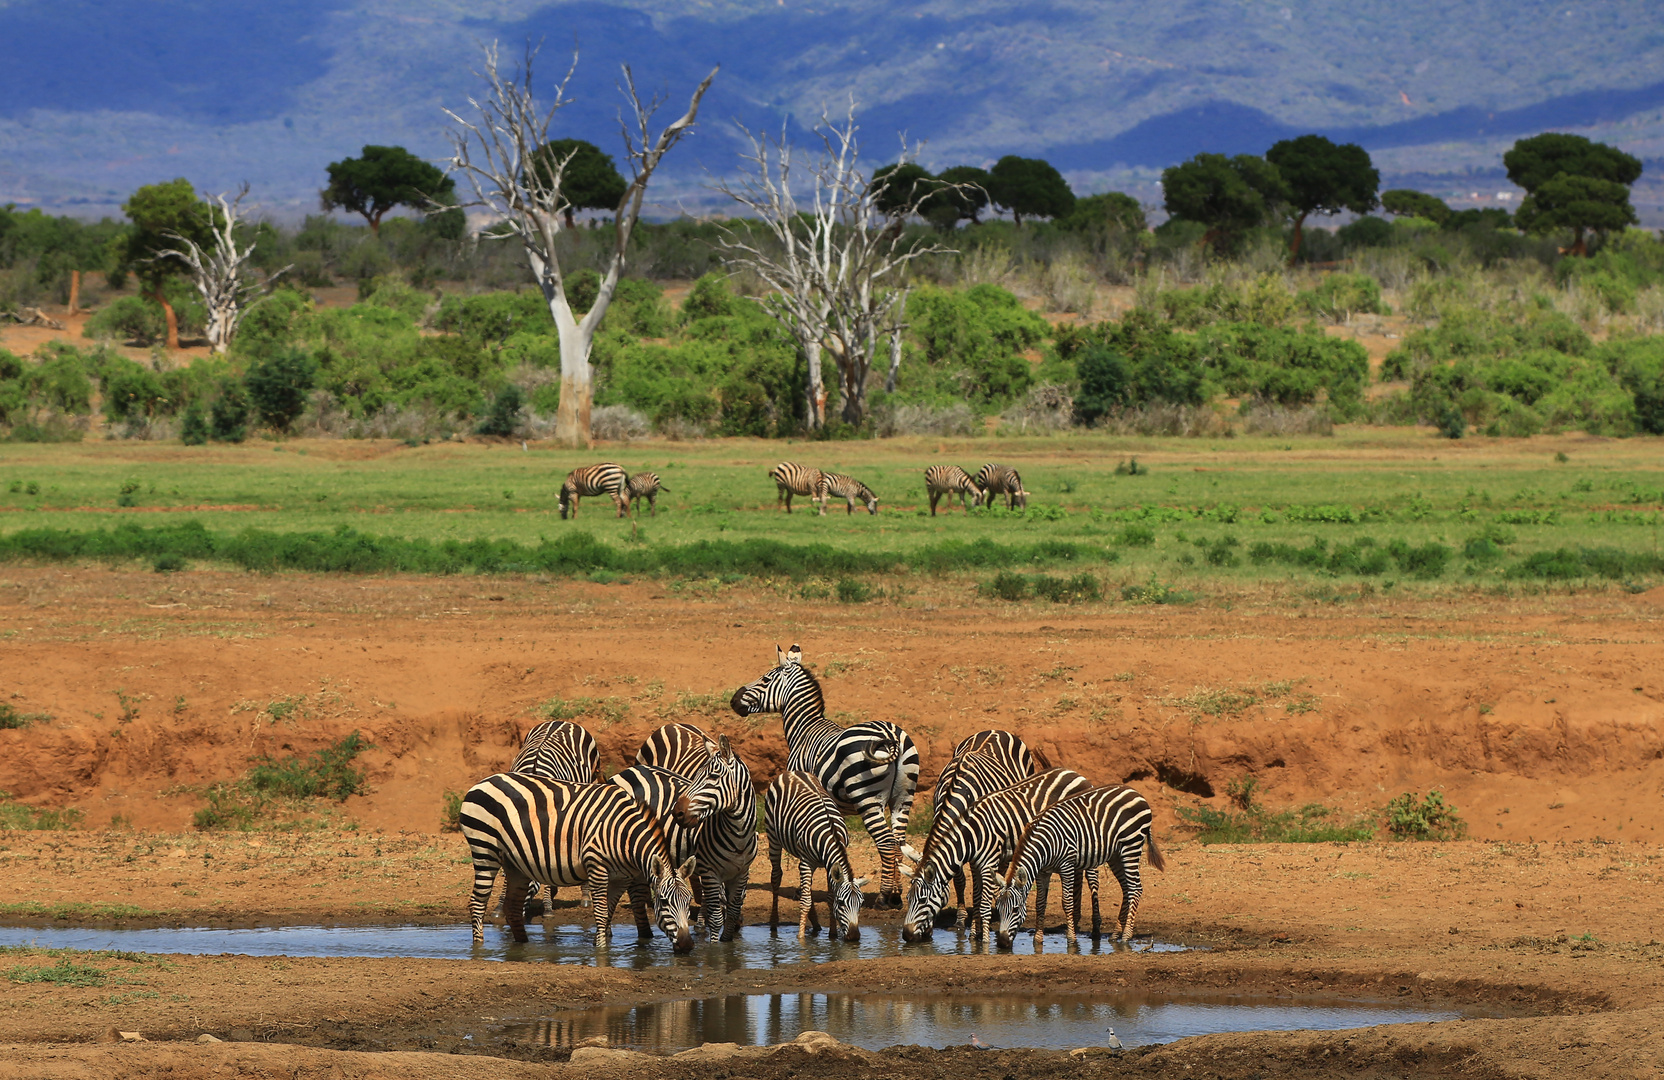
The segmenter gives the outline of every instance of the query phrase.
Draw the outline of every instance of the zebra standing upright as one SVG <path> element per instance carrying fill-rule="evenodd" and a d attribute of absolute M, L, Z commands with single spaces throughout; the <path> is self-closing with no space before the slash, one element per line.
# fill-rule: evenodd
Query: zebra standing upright
<path fill-rule="evenodd" d="M 924 470 L 931 515 L 936 516 L 939 499 L 946 495 L 951 506 L 951 498 L 956 494 L 960 497 L 962 508 L 968 510 L 965 496 L 971 496 L 976 505 L 980 505 L 983 495 L 982 489 L 972 477 L 957 465 L 933 465 Z"/>
<path fill-rule="evenodd" d="M 673 940 L 677 954 L 692 950 L 688 920 L 693 862 L 673 865 L 662 829 L 628 793 L 611 785 L 546 781 L 526 774 L 495 774 L 474 785 L 462 798 L 460 827 L 468 842 L 475 872 L 470 911 L 474 941 L 483 941 L 484 915 L 497 874 L 505 871 L 508 921 L 515 941 L 528 941 L 523 918 L 526 885 L 540 880 L 556 887 L 588 883 L 593 898 L 597 947 L 610 943 L 612 911 L 623 893 L 632 885 L 644 885 L 659 927 Z"/>
<path fill-rule="evenodd" d="M 697 828 L 694 851 L 702 884 L 707 934 L 721 941 L 732 941 L 742 922 L 743 904 L 757 847 L 755 787 L 748 769 L 725 735 L 720 737 L 702 772 L 685 792 L 676 810 L 684 825 Z"/>
<path fill-rule="evenodd" d="M 1066 937 L 1069 944 L 1075 944 L 1081 881 L 1086 870 L 1108 862 L 1124 893 L 1116 927 L 1122 941 L 1130 939 L 1142 891 L 1139 863 L 1147 845 L 1153 867 L 1164 871 L 1164 860 L 1153 838 L 1151 807 L 1137 791 L 1121 786 L 1107 786 L 1057 803 L 1043 811 L 1021 837 L 1005 879 L 995 898 L 996 943 L 1008 950 L 1024 916 L 1029 888 L 1036 887 L 1036 924 L 1034 935 L 1037 949 L 1044 927 L 1048 874 L 1057 872 L 1063 897 Z M 1100 928 L 1094 923 L 1094 938 Z"/>
<path fill-rule="evenodd" d="M 636 763 L 666 769 L 692 781 L 703 771 L 710 757 L 718 748 L 717 742 L 696 725 L 681 723 L 665 724 L 654 731 L 641 745 L 636 756 Z"/>
<path fill-rule="evenodd" d="M 537 776 L 544 779 L 580 783 L 601 782 L 603 778 L 599 762 L 599 747 L 593 736 L 579 725 L 563 720 L 550 720 L 537 725 L 527 733 L 521 749 L 507 771 Z M 544 910 L 541 901 L 536 901 L 540 884 L 534 881 L 526 895 L 526 918 L 535 918 Z M 587 906 L 590 900 L 585 888 L 582 902 Z M 550 902 L 558 890 L 551 888 Z"/>
<path fill-rule="evenodd" d="M 791 501 L 794 495 L 808 498 L 815 503 L 820 503 L 820 511 L 823 516 L 825 511 L 822 490 L 822 474 L 820 470 L 792 462 L 783 462 L 776 465 L 768 474 L 777 484 L 777 503 L 783 504 L 786 512 L 791 514 Z"/>
<path fill-rule="evenodd" d="M 789 752 L 787 769 L 815 775 L 842 812 L 859 814 L 877 849 L 881 866 L 880 901 L 889 905 L 901 901 L 900 851 L 919 778 L 918 750 L 909 735 L 898 726 L 884 721 L 869 721 L 843 729 L 826 718 L 822 689 L 812 673 L 777 647 L 777 665 L 758 680 L 737 690 L 729 703 L 737 714 L 747 716 L 765 712 L 780 712 Z M 794 644 L 791 655 L 801 658 L 801 650 Z"/>
<path fill-rule="evenodd" d="M 962 864 L 971 866 L 973 934 L 976 941 L 986 940 L 999 874 L 1008 863 L 1020 836 L 1044 810 L 1063 799 L 1094 790 L 1092 782 L 1075 771 L 1053 768 L 983 797 L 959 820 L 933 821 L 925 851 L 914 870 L 902 921 L 902 938 L 908 943 L 929 940 L 937 914 L 946 902 L 949 881 Z M 1098 877 L 1095 867 L 1087 872 L 1097 913 Z M 959 926 L 965 923 L 965 908 L 961 892 Z"/>
<path fill-rule="evenodd" d="M 812 895 L 814 869 L 825 868 L 829 901 L 829 923 L 833 937 L 852 942 L 859 939 L 860 890 L 867 879 L 854 877 L 848 854 L 849 832 L 840 810 L 816 776 L 791 769 L 774 778 L 765 794 L 765 819 L 771 867 L 771 929 L 778 929 L 779 888 L 782 877 L 781 855 L 784 850 L 799 860 L 800 894 L 799 939 L 821 930 Z"/>
<path fill-rule="evenodd" d="M 656 496 L 660 493 L 668 493 L 669 489 L 662 484 L 656 472 L 646 471 L 629 475 L 626 484 L 626 493 L 632 512 L 639 511 L 639 502 L 643 497 L 649 502 L 650 516 L 656 517 Z"/>
<path fill-rule="evenodd" d="M 988 463 L 981 468 L 975 478 L 975 482 L 983 491 L 982 501 L 989 507 L 993 507 L 995 495 L 1006 495 L 1007 509 L 1025 508 L 1030 493 L 1025 490 L 1018 471 L 1010 466 Z"/>
<path fill-rule="evenodd" d="M 860 501 L 873 516 L 878 512 L 878 498 L 867 485 L 845 474 L 822 472 L 818 493 L 818 498 L 821 505 L 820 514 L 824 515 L 830 497 L 844 498 L 846 502 L 846 514 L 852 514 L 856 501 Z"/>
<path fill-rule="evenodd" d="M 607 494 L 611 496 L 617 508 L 617 517 L 626 517 L 626 492 L 629 478 L 623 468 L 616 464 L 608 462 L 574 469 L 567 476 L 560 489 L 559 500 L 560 517 L 564 520 L 570 516 L 575 518 L 580 497 Z"/>

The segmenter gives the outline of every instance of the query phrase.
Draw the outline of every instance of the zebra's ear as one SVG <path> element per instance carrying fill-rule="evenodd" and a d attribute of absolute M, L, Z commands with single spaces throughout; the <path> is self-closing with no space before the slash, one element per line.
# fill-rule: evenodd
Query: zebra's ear
<path fill-rule="evenodd" d="M 776 648 L 776 667 L 782 667 L 786 665 L 785 653 L 777 643 Z"/>
<path fill-rule="evenodd" d="M 696 868 L 696 857 L 690 856 L 677 870 L 677 875 L 683 878 L 691 878 L 695 872 Z"/>
<path fill-rule="evenodd" d="M 718 742 L 718 755 L 725 760 L 732 760 L 733 754 L 728 735 L 719 735 Z"/>
<path fill-rule="evenodd" d="M 785 658 L 787 664 L 798 665 L 802 663 L 803 655 L 803 651 L 800 644 L 794 643 L 786 653 Z"/>
<path fill-rule="evenodd" d="M 897 869 L 900 874 L 909 878 L 913 877 L 914 873 L 913 869 L 907 865 L 898 863 Z"/>
<path fill-rule="evenodd" d="M 864 877 L 854 878 L 852 882 L 852 887 L 858 891 L 868 884 L 870 878 Z"/>

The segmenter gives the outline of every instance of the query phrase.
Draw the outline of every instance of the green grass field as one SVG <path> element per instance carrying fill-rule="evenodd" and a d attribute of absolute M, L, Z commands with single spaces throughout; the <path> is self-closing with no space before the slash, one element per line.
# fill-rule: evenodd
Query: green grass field
<path fill-rule="evenodd" d="M 19 537 L 35 530 L 91 531 L 200 522 L 211 534 L 353 532 L 429 543 L 503 541 L 534 548 L 585 534 L 618 551 L 664 551 L 698 543 L 822 545 L 852 556 L 895 556 L 855 567 L 877 573 L 904 565 L 912 554 L 983 540 L 1020 551 L 1004 561 L 937 555 L 931 567 L 974 570 L 1017 562 L 1078 563 L 1125 581 L 1153 578 L 1175 582 L 1338 579 L 1462 583 L 1590 579 L 1642 587 L 1664 579 L 1659 536 L 1664 495 L 1664 448 L 1658 439 L 1602 440 L 1584 436 L 1454 442 L 1401 428 L 1341 428 L 1333 438 L 1143 439 L 1076 434 L 1050 438 L 918 439 L 825 443 L 725 440 L 643 443 L 585 453 L 512 445 L 302 441 L 199 448 L 129 442 L 0 445 L 0 553 L 9 558 L 56 557 L 18 548 Z M 606 499 L 586 499 L 576 522 L 559 519 L 555 496 L 567 469 L 605 458 L 659 472 L 669 490 L 655 519 L 616 520 Z M 921 472 L 930 464 L 951 461 L 971 471 L 990 459 L 1016 465 L 1032 495 L 1028 512 L 928 513 Z M 780 514 L 768 468 L 783 458 L 850 472 L 879 492 L 881 513 Z M 1148 473 L 1117 474 L 1116 467 L 1135 456 Z M 1432 560 L 1413 554 L 1431 543 L 1449 550 Z M 1580 562 L 1545 553 L 1597 552 Z M 667 572 L 699 573 L 696 561 Z M 745 573 L 745 561 L 722 563 Z"/>

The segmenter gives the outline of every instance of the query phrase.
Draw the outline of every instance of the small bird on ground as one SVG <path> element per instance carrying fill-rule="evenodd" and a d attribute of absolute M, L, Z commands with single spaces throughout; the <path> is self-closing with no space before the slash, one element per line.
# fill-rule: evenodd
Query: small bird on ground
<path fill-rule="evenodd" d="M 977 1035 L 973 1032 L 970 1037 L 970 1045 L 974 1048 L 980 1050 L 991 1050 L 1000 1048 L 984 1043 L 980 1040 Z"/>
<path fill-rule="evenodd" d="M 1123 1045 L 1114 1032 L 1111 1026 L 1108 1030 L 1108 1036 L 1105 1045 L 1110 1048 L 1115 1050 L 1119 1050 L 1123 1049 Z"/>

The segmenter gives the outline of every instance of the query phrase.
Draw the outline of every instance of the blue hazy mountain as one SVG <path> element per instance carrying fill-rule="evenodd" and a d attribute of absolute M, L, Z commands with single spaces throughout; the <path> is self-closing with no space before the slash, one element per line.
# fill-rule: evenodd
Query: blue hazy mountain
<path fill-rule="evenodd" d="M 923 160 L 936 167 L 1018 153 L 1050 157 L 1083 188 L 1150 182 L 1159 168 L 1202 150 L 1261 152 L 1275 139 L 1313 130 L 1369 146 L 1389 174 L 1495 175 L 1500 146 L 1546 127 L 1588 130 L 1650 158 L 1664 156 L 1664 24 L 1654 0 L 1522 0 L 1455 5 L 1443 0 L 1230 0 L 884 3 L 873 0 L 642 0 L 632 3 L 273 0 L 261 5 L 189 0 L 0 0 L 0 199 L 102 210 L 138 184 L 182 174 L 211 190 L 250 180 L 265 205 L 297 213 L 313 203 L 324 164 L 369 143 L 398 143 L 435 159 L 445 154 L 443 106 L 461 107 L 476 88 L 481 45 L 497 40 L 511 56 L 540 41 L 539 84 L 547 89 L 565 72 L 575 42 L 581 57 L 557 129 L 616 150 L 619 64 L 630 62 L 643 89 L 664 93 L 668 115 L 712 66 L 723 66 L 696 133 L 669 165 L 660 199 L 704 202 L 703 179 L 733 168 L 739 124 L 803 134 L 821 110 L 858 101 L 867 151 L 874 160 L 893 159 L 899 133 L 927 141 Z"/>

